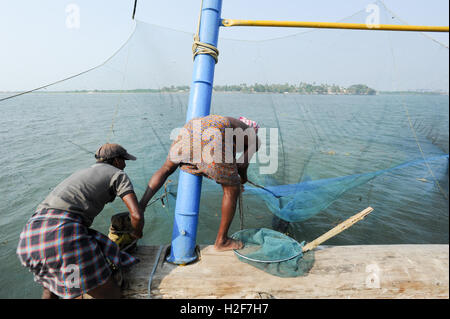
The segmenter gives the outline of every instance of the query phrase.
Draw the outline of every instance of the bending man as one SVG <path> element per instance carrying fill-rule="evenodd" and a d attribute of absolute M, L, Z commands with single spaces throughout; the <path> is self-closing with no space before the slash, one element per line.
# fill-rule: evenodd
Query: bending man
<path fill-rule="evenodd" d="M 217 115 L 211 115 L 190 120 L 182 129 L 176 140 L 172 145 L 165 163 L 150 179 L 146 191 L 139 204 L 144 211 L 149 201 L 165 182 L 168 177 L 179 167 L 185 172 L 196 175 L 204 176 L 213 180 L 222 186 L 223 194 L 221 212 L 221 221 L 215 243 L 216 250 L 242 249 L 242 243 L 231 239 L 228 235 L 228 231 L 235 213 L 237 201 L 242 185 L 247 182 L 247 171 L 250 160 L 259 147 L 259 141 L 257 134 L 259 126 L 255 122 L 242 117 L 238 119 L 231 117 L 225 117 Z M 236 160 L 236 152 L 243 154 Z"/>
<path fill-rule="evenodd" d="M 95 298 L 120 298 L 121 294 L 120 289 L 113 280 L 111 275 L 117 268 L 130 266 L 138 262 L 136 258 L 119 250 L 117 245 L 104 235 L 90 228 L 94 219 L 102 210 L 105 204 L 114 200 L 119 195 L 128 208 L 133 229 L 132 237 L 141 238 L 144 221 L 143 212 L 139 210 L 137 199 L 130 179 L 123 170 L 126 165 L 124 160 L 137 160 L 130 154 L 118 144 L 105 144 L 98 149 L 95 155 L 97 163 L 88 168 L 76 172 L 60 183 L 41 203 L 24 228 L 20 236 L 17 253 L 22 264 L 34 273 L 34 280 L 43 286 L 43 299 L 76 298 L 86 293 Z"/>

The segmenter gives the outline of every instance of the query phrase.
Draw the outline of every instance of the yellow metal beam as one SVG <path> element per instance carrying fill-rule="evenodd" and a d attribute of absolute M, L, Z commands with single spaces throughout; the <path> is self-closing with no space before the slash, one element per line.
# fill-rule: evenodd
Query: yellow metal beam
<path fill-rule="evenodd" d="M 226 19 L 222 19 L 222 25 L 227 27 L 236 26 L 247 26 L 270 27 L 287 27 L 310 28 L 346 29 L 365 30 L 375 30 L 398 31 L 410 31 L 433 32 L 449 32 L 449 26 L 426 26 L 404 25 L 390 25 L 382 24 L 376 25 L 357 23 L 340 23 L 318 22 L 290 21 L 257 20 L 248 20 Z"/>

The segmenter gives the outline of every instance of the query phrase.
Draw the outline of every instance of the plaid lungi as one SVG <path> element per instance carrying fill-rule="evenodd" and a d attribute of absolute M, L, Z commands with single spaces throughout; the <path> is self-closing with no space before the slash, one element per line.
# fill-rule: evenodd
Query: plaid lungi
<path fill-rule="evenodd" d="M 81 216 L 65 211 L 53 209 L 43 209 L 33 214 L 21 233 L 17 251 L 18 256 L 23 266 L 28 267 L 34 275 L 34 280 L 61 298 L 75 298 L 103 284 L 108 280 L 115 269 L 131 266 L 140 260 L 119 250 L 118 246 L 106 236 L 82 224 Z"/>

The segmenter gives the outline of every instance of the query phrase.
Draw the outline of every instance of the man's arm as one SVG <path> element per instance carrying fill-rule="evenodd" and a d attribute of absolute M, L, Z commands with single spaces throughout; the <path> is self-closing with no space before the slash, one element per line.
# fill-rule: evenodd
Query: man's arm
<path fill-rule="evenodd" d="M 136 238 L 142 238 L 143 234 L 144 220 L 144 210 L 140 210 L 138 203 L 137 198 L 134 192 L 126 195 L 122 197 L 122 199 L 126 205 L 130 213 L 131 224 L 133 228 L 133 232 L 130 234 Z"/>
<path fill-rule="evenodd" d="M 145 192 L 139 203 L 139 206 L 144 212 L 149 202 L 154 195 L 162 186 L 170 175 L 177 169 L 178 165 L 174 163 L 167 159 L 161 168 L 153 175 L 149 181 Z"/>

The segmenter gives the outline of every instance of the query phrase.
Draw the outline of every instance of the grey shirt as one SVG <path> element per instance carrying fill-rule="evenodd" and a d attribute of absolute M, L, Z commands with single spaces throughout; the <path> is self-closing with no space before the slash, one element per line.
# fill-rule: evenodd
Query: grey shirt
<path fill-rule="evenodd" d="M 129 178 L 125 172 L 107 163 L 96 163 L 90 167 L 76 172 L 60 183 L 45 199 L 36 209 L 49 208 L 67 211 L 81 215 L 85 224 L 89 227 L 92 223 L 94 219 L 102 210 L 105 204 L 114 200 L 117 195 L 122 198 L 126 195 L 135 191 Z"/>

